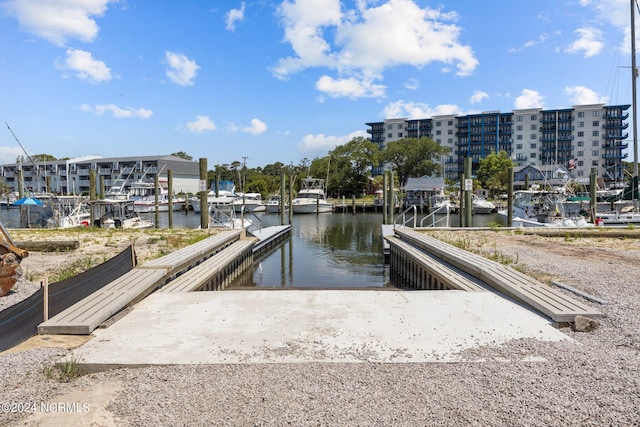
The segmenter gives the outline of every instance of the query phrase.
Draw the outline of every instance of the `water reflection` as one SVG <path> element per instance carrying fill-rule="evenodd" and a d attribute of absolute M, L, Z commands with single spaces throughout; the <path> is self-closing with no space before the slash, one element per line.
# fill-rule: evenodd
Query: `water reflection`
<path fill-rule="evenodd" d="M 374 287 L 378 288 L 388 286 L 388 272 L 383 263 L 381 232 L 382 216 L 378 214 L 359 214 L 335 213 L 315 215 L 294 215 L 291 238 L 275 251 L 264 258 L 256 261 L 255 271 L 239 279 L 233 286 L 248 286 L 264 288 L 362 288 Z M 273 225 L 278 221 L 275 215 L 262 215 L 263 225 Z"/>

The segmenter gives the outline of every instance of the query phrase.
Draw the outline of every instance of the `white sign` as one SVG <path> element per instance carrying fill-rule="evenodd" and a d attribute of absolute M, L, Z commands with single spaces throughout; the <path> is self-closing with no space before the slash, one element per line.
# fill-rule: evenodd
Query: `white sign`
<path fill-rule="evenodd" d="M 206 180 L 199 180 L 199 187 L 198 187 L 200 192 L 205 191 L 207 190 L 206 185 Z"/>
<path fill-rule="evenodd" d="M 465 179 L 464 186 L 464 190 L 467 191 L 473 191 L 473 179 Z"/>

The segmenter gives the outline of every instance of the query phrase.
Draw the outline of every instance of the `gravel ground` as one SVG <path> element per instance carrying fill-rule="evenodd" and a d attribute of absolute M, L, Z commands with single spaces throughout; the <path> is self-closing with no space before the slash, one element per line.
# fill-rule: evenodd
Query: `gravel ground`
<path fill-rule="evenodd" d="M 69 383 L 47 378 L 51 365 L 69 351 L 62 349 L 40 349 L 0 355 L 0 389 L 2 402 L 90 402 L 88 411 L 79 410 L 82 425 L 144 426 L 153 424 L 167 426 L 205 425 L 216 426 L 382 426 L 457 425 L 526 426 L 623 426 L 640 425 L 640 239 L 554 238 L 487 232 L 465 233 L 441 233 L 441 238 L 506 262 L 510 260 L 519 268 L 542 280 L 552 278 L 608 301 L 602 306 L 589 302 L 608 315 L 593 332 L 583 333 L 566 328 L 561 330 L 580 344 L 517 340 L 502 346 L 473 349 L 470 353 L 487 361 L 474 363 L 400 364 L 357 363 L 251 364 L 152 367 L 136 369 L 121 369 L 83 376 Z M 0 413 L 0 425 L 72 425 L 75 414 L 36 414 Z M 544 354 L 548 362 L 513 362 L 529 355 Z"/>

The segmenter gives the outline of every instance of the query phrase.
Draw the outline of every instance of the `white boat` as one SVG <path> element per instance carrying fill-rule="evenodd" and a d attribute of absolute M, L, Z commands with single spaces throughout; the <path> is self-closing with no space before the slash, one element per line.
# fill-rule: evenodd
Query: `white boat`
<path fill-rule="evenodd" d="M 140 180 L 132 184 L 129 191 L 130 198 L 134 200 L 134 205 L 139 213 L 151 212 L 155 212 L 156 208 L 156 193 L 155 182 L 149 181 L 144 181 Z M 174 211 L 183 209 L 186 202 L 184 199 L 179 199 L 175 194 L 170 197 L 168 189 L 168 180 L 158 180 L 158 200 L 157 207 L 159 212 L 168 212 L 171 200 L 171 207 Z"/>
<path fill-rule="evenodd" d="M 269 213 L 279 213 L 280 211 L 281 198 L 280 194 L 273 194 L 268 198 L 266 204 L 265 202 L 266 212 Z M 285 205 L 285 212 L 287 208 Z"/>
<path fill-rule="evenodd" d="M 514 193 L 512 216 L 512 227 L 519 227 L 592 227 L 593 225 L 585 220 L 584 217 L 578 215 L 572 216 L 567 216 L 564 212 L 563 208 L 564 204 L 564 196 L 561 192 L 530 190 L 519 190 Z M 507 208 L 496 212 L 502 217 L 507 218 L 508 214 Z"/>
<path fill-rule="evenodd" d="M 496 206 L 491 202 L 473 193 L 472 204 L 474 214 L 488 214 L 493 212 L 496 210 Z"/>
<path fill-rule="evenodd" d="M 597 212 L 596 223 L 600 225 L 621 225 L 640 224 L 640 213 L 631 210 L 627 211 L 623 210 L 617 210 L 609 212 Z"/>
<path fill-rule="evenodd" d="M 292 209 L 294 214 L 304 214 L 325 213 L 329 213 L 333 211 L 333 205 L 326 198 L 324 184 L 324 180 L 316 178 L 308 177 L 302 180 L 302 186 L 296 197 L 292 202 Z"/>
<path fill-rule="evenodd" d="M 220 181 L 219 183 L 217 195 L 215 189 L 210 190 L 207 194 L 207 201 L 208 207 L 215 206 L 224 206 L 233 204 L 237 196 L 235 192 L 235 185 L 230 181 Z M 201 209 L 200 202 L 200 196 L 196 195 L 188 200 L 195 213 L 199 213 Z"/>
<path fill-rule="evenodd" d="M 232 203 L 234 205 L 236 212 L 241 212 L 243 205 L 245 210 L 251 212 L 262 212 L 266 211 L 266 205 L 263 203 L 261 193 L 237 193 L 237 197 L 235 199 Z"/>
<path fill-rule="evenodd" d="M 65 228 L 86 227 L 90 225 L 91 219 L 91 214 L 86 201 L 84 197 L 74 197 L 70 198 L 64 197 L 60 197 L 54 208 L 54 214 L 47 221 L 47 228 Z"/>
<path fill-rule="evenodd" d="M 102 228 L 144 229 L 156 226 L 152 221 L 145 219 L 140 216 L 133 203 L 133 200 L 118 200 L 104 199 L 92 202 L 92 207 L 94 214 L 94 221 L 93 225 Z"/>
<path fill-rule="evenodd" d="M 251 220 L 245 217 L 241 209 L 240 216 L 238 216 L 232 203 L 227 205 L 209 206 L 209 228 L 224 228 L 237 229 L 242 228 L 246 229 L 250 228 L 253 224 Z"/>

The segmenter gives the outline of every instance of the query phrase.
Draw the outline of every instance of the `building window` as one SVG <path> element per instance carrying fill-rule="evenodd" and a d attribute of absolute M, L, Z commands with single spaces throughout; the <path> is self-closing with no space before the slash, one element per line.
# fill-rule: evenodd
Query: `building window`
<path fill-rule="evenodd" d="M 599 141 L 597 140 L 593 140 L 592 142 L 592 146 L 594 147 L 598 147 L 599 145 Z"/>
<path fill-rule="evenodd" d="M 389 138 L 393 138 L 393 134 L 392 133 L 388 133 L 387 137 Z"/>
<path fill-rule="evenodd" d="M 584 111 L 579 111 L 578 113 L 578 117 L 582 118 L 583 116 L 584 118 Z"/>
<path fill-rule="evenodd" d="M 592 123 L 593 128 L 594 127 L 598 127 L 599 126 L 599 122 L 598 120 L 594 120 Z"/>
<path fill-rule="evenodd" d="M 593 117 L 599 117 L 599 113 L 601 112 L 597 111 L 593 111 Z"/>
<path fill-rule="evenodd" d="M 398 133 L 398 138 L 402 138 L 403 137 L 403 133 L 401 132 Z"/>
<path fill-rule="evenodd" d="M 453 121 L 451 120 L 449 121 L 448 122 L 448 126 L 453 126 Z"/>
<path fill-rule="evenodd" d="M 584 121 L 579 121 L 578 123 L 578 127 L 582 128 L 583 126 L 584 128 Z"/>
<path fill-rule="evenodd" d="M 450 129 L 446 132 L 450 135 L 454 134 L 453 133 L 453 130 L 451 129 Z"/>
<path fill-rule="evenodd" d="M 578 137 L 584 137 L 584 131 L 578 131 Z"/>
<path fill-rule="evenodd" d="M 441 135 L 441 131 L 439 130 L 437 130 L 436 133 L 436 135 Z"/>
<path fill-rule="evenodd" d="M 517 135 L 516 138 L 518 140 L 522 140 L 522 138 L 523 140 L 522 135 Z"/>
<path fill-rule="evenodd" d="M 598 130 L 594 130 L 592 133 L 592 136 L 596 137 L 599 136 L 599 132 Z"/>
<path fill-rule="evenodd" d="M 537 138 L 537 134 L 531 134 L 530 137 L 531 140 L 536 140 Z"/>
<path fill-rule="evenodd" d="M 436 127 L 440 127 L 441 126 L 441 122 L 439 121 L 436 122 Z"/>
<path fill-rule="evenodd" d="M 537 115 L 531 115 L 531 120 L 533 121 L 537 120 Z"/>
<path fill-rule="evenodd" d="M 579 147 L 583 147 L 584 145 L 584 141 L 577 141 L 577 146 Z"/>
<path fill-rule="evenodd" d="M 592 160 L 592 166 L 598 166 L 598 161 L 596 160 Z"/>
<path fill-rule="evenodd" d="M 592 155 L 593 157 L 597 157 L 599 154 L 599 150 L 592 150 Z"/>
<path fill-rule="evenodd" d="M 398 124 L 397 127 L 398 129 L 402 129 L 403 127 L 402 128 L 403 125 L 402 124 Z"/>
<path fill-rule="evenodd" d="M 577 156 L 580 157 L 584 157 L 584 151 L 579 150 L 578 152 L 577 150 Z"/>
<path fill-rule="evenodd" d="M 531 126 L 530 130 L 535 130 L 537 129 L 537 125 L 535 124 L 531 124 Z"/>
<path fill-rule="evenodd" d="M 516 144 L 516 148 L 517 150 L 521 150 L 523 147 L 523 145 L 521 144 Z"/>
<path fill-rule="evenodd" d="M 521 131 L 523 130 L 523 126 L 521 125 L 517 125 L 517 131 Z"/>
<path fill-rule="evenodd" d="M 531 149 L 535 149 L 537 148 L 537 144 L 535 143 L 531 143 L 530 146 Z"/>
<path fill-rule="evenodd" d="M 536 153 L 534 152 L 535 153 L 530 153 L 530 158 L 534 159 L 535 157 L 536 159 Z"/>

